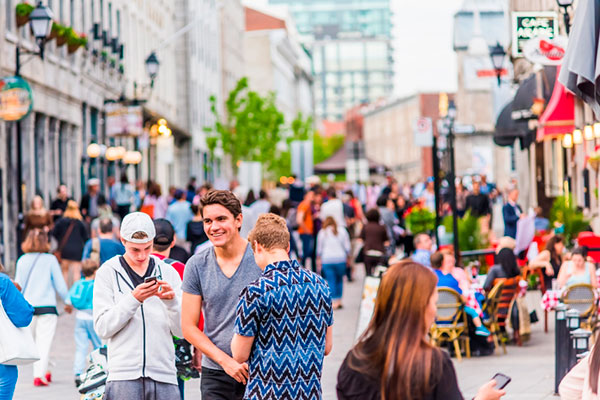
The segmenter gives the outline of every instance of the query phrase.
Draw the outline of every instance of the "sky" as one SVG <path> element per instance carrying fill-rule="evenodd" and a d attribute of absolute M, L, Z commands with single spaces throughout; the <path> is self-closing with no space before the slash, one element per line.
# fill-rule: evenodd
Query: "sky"
<path fill-rule="evenodd" d="M 457 88 L 457 72 L 456 57 L 452 46 L 453 24 L 453 16 L 464 0 L 391 0 L 393 14 L 395 58 L 395 96 L 401 97 L 420 92 L 436 92 L 440 91 L 455 92 Z M 263 6 L 268 5 L 268 0 L 244 0 L 244 4 Z"/>

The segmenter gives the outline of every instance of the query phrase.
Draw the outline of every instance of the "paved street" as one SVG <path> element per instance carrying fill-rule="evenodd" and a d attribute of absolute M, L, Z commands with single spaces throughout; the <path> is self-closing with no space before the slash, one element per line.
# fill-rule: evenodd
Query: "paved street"
<path fill-rule="evenodd" d="M 548 334 L 543 334 L 543 314 L 539 308 L 539 292 L 529 292 L 528 299 L 530 304 L 537 307 L 541 322 L 532 326 L 532 339 L 520 348 L 509 345 L 507 355 L 499 354 L 488 357 L 465 359 L 461 362 L 455 362 L 460 387 L 465 398 L 472 398 L 476 393 L 478 387 L 489 379 L 497 372 L 502 372 L 512 377 L 512 381 L 507 388 L 508 393 L 505 399 L 552 399 L 554 356 L 554 351 L 552 323 Z M 31 366 L 20 367 L 20 375 L 15 396 L 15 400 L 77 399 L 77 393 L 72 382 L 72 363 L 74 348 L 72 329 L 73 331 L 74 316 L 64 314 L 59 319 L 59 325 L 52 352 L 54 365 L 52 369 L 54 382 L 48 388 L 37 388 L 32 386 Z M 335 388 L 337 372 L 354 339 L 358 316 L 362 285 L 357 281 L 345 285 L 344 308 L 335 312 L 334 347 L 331 355 L 326 357 L 323 375 L 323 385 L 324 399 L 336 399 Z M 189 399 L 199 398 L 199 380 L 187 382 L 186 394 Z M 550 314 L 550 321 L 554 317 Z"/>

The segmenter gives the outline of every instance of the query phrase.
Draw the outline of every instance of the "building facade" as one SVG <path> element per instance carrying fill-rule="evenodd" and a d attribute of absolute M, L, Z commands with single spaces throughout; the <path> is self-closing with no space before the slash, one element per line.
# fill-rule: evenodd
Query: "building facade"
<path fill-rule="evenodd" d="M 288 6 L 302 37 L 302 42 L 312 54 L 312 67 L 315 78 L 314 91 L 316 117 L 327 120 L 343 120 L 344 112 L 357 104 L 366 104 L 390 95 L 393 91 L 393 58 L 391 13 L 389 0 L 364 1 L 352 0 L 325 1 L 319 0 L 294 1 L 290 0 L 269 0 L 269 4 Z"/>

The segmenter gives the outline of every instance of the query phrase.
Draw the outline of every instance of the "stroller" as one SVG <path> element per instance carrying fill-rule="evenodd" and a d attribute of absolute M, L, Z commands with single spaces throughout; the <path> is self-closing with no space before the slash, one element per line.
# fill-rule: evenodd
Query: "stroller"
<path fill-rule="evenodd" d="M 85 372 L 81 375 L 82 382 L 78 387 L 79 392 L 82 394 L 80 400 L 93 400 L 102 399 L 105 391 L 105 386 L 107 378 L 107 347 L 104 346 L 91 352 L 88 357 L 88 367 Z"/>

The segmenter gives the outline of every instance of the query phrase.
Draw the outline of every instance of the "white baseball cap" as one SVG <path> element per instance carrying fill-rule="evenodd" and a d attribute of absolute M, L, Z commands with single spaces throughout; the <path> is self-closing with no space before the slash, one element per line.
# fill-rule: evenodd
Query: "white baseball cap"
<path fill-rule="evenodd" d="M 122 239 L 134 243 L 147 243 L 153 240 L 156 234 L 155 226 L 149 215 L 141 212 L 133 212 L 126 215 L 121 223 L 120 234 Z M 133 238 L 133 235 L 137 232 L 142 232 L 146 234 L 147 238 L 141 239 Z"/>

